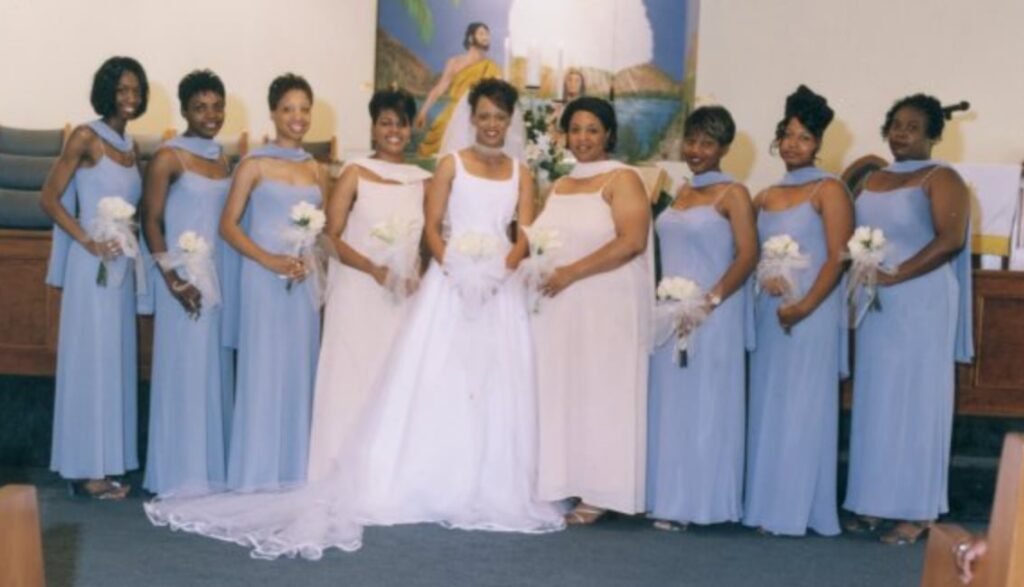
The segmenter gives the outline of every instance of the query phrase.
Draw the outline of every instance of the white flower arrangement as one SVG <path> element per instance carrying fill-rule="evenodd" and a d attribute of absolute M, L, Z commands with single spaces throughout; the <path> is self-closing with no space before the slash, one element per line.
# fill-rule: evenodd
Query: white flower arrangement
<path fill-rule="evenodd" d="M 659 302 L 655 309 L 655 327 L 658 344 L 663 344 L 670 338 L 674 336 L 676 340 L 674 360 L 680 367 L 687 367 L 690 347 L 690 340 L 693 333 L 703 322 L 707 316 L 706 292 L 695 282 L 686 278 L 673 276 L 662 278 L 656 289 L 656 296 Z"/>
<path fill-rule="evenodd" d="M 370 236 L 375 246 L 370 253 L 375 263 L 384 266 L 387 270 L 387 276 L 384 287 L 394 302 L 399 302 L 409 296 L 417 287 L 419 276 L 419 241 L 423 226 L 422 221 L 393 214 L 388 220 L 376 223 L 371 227 Z"/>
<path fill-rule="evenodd" d="M 853 314 L 852 327 L 858 326 L 867 311 L 881 311 L 881 303 L 878 293 L 878 272 L 892 274 L 894 269 L 884 266 L 887 244 L 884 233 L 881 229 L 868 226 L 858 226 L 847 243 L 848 253 L 846 257 L 852 261 L 847 281 L 847 302 Z M 858 290 L 862 290 L 867 299 L 862 309 L 857 311 Z"/>
<path fill-rule="evenodd" d="M 443 267 L 463 302 L 463 309 L 468 317 L 475 318 L 486 304 L 498 291 L 508 274 L 504 255 L 500 254 L 502 242 L 498 235 L 478 232 L 466 232 L 453 238 L 449 243 L 444 256 Z"/>
<path fill-rule="evenodd" d="M 300 201 L 291 207 L 289 213 L 290 225 L 284 230 L 283 237 L 290 249 L 290 254 L 301 259 L 307 273 L 311 275 L 311 284 L 308 290 L 316 307 L 322 306 L 325 283 L 323 264 L 325 255 L 317 241 L 326 223 L 326 216 L 323 210 L 307 201 Z M 286 290 L 290 292 L 294 286 L 295 280 L 289 277 L 286 282 Z"/>
<path fill-rule="evenodd" d="M 530 304 L 534 313 L 539 311 L 541 299 L 540 288 L 545 280 L 553 274 L 557 263 L 557 259 L 553 252 L 563 248 L 559 230 L 549 227 L 523 226 L 522 229 L 527 239 L 530 255 L 520 263 L 518 270 L 528 288 L 530 298 Z"/>
<path fill-rule="evenodd" d="M 136 237 L 134 219 L 136 207 L 120 196 L 105 196 L 98 201 L 96 215 L 85 229 L 93 241 L 113 241 L 117 243 L 122 255 L 135 261 L 138 292 L 145 293 L 144 271 L 139 243 Z M 108 283 L 108 274 L 112 272 L 116 258 L 103 256 L 97 271 L 96 284 L 106 287 Z M 119 286 L 124 276 L 123 272 L 114 272 L 115 286 Z"/>
<path fill-rule="evenodd" d="M 179 270 L 180 277 L 193 286 L 199 291 L 204 307 L 212 308 L 220 304 L 220 293 L 216 270 L 212 257 L 212 248 L 208 241 L 196 232 L 191 230 L 181 232 L 177 240 L 177 251 L 154 254 L 155 261 L 166 271 Z M 194 314 L 190 312 L 192 318 L 198 320 L 201 313 L 197 310 Z"/>
<path fill-rule="evenodd" d="M 757 267 L 757 282 L 762 291 L 768 282 L 777 280 L 781 282 L 783 289 L 782 297 L 787 302 L 796 297 L 796 285 L 794 272 L 809 267 L 810 258 L 801 251 L 799 243 L 786 233 L 770 237 L 762 244 L 761 257 Z"/>
<path fill-rule="evenodd" d="M 455 241 L 455 249 L 461 254 L 472 259 L 477 260 L 492 256 L 497 252 L 498 239 L 493 235 L 476 232 L 467 232 L 458 237 Z"/>
<path fill-rule="evenodd" d="M 290 217 L 292 224 L 311 234 L 316 235 L 322 231 L 326 222 L 326 217 L 323 211 L 307 201 L 302 201 L 292 206 L 290 213 Z"/>
<path fill-rule="evenodd" d="M 193 255 L 200 255 L 204 256 L 209 254 L 210 250 L 210 245 L 205 239 L 194 231 L 189 230 L 181 233 L 177 242 L 178 246 L 183 253 Z"/>

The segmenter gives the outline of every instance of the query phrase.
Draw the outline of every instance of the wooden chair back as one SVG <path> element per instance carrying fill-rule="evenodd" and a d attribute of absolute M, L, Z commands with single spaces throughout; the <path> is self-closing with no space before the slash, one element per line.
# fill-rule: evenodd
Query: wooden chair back
<path fill-rule="evenodd" d="M 0 488 L 0 587 L 41 587 L 45 585 L 44 576 L 41 538 L 36 491 L 34 487 L 25 485 L 8 485 Z"/>

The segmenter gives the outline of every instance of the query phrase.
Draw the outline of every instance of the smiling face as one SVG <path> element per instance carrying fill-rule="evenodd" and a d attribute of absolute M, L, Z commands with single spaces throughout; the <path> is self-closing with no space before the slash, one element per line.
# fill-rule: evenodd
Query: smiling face
<path fill-rule="evenodd" d="M 579 162 L 588 162 L 601 160 L 606 157 L 606 147 L 609 137 L 609 132 L 604 126 L 599 118 L 591 112 L 584 110 L 579 110 L 572 114 L 569 124 L 567 138 L 568 147 Z"/>
<path fill-rule="evenodd" d="M 284 94 L 271 114 L 278 137 L 299 142 L 308 131 L 311 123 L 311 110 L 312 104 L 309 96 L 302 89 L 291 89 Z"/>
<path fill-rule="evenodd" d="M 719 170 L 721 160 L 727 153 L 729 149 L 704 132 L 698 131 L 685 136 L 683 140 L 682 151 L 683 158 L 694 175 L 711 171 Z"/>
<path fill-rule="evenodd" d="M 225 119 L 225 98 L 216 92 L 208 90 L 194 94 L 188 100 L 187 106 L 182 112 L 188 126 L 186 134 L 212 140 L 220 131 Z"/>
<path fill-rule="evenodd" d="M 115 115 L 125 121 L 132 120 L 138 116 L 141 103 L 141 86 L 140 81 L 136 74 L 130 71 L 125 71 L 121 76 L 118 82 L 115 93 Z"/>
<path fill-rule="evenodd" d="M 928 120 L 926 114 L 917 108 L 905 106 L 897 110 L 894 115 L 886 136 L 891 151 L 896 161 L 907 160 L 922 160 L 930 158 L 932 149 L 936 141 L 928 136 Z"/>
<path fill-rule="evenodd" d="M 472 115 L 471 121 L 476 130 L 476 142 L 483 146 L 492 147 L 500 147 L 504 145 L 506 133 L 511 121 L 511 115 L 486 96 L 480 96 Z"/>
<path fill-rule="evenodd" d="M 789 168 L 793 169 L 813 165 L 820 144 L 817 138 L 794 116 L 787 123 L 782 137 L 779 141 L 779 155 Z"/>
<path fill-rule="evenodd" d="M 372 136 L 377 153 L 388 158 L 393 158 L 401 159 L 405 150 L 411 139 L 412 131 L 409 121 L 397 112 L 389 108 L 381 111 L 373 125 Z"/>

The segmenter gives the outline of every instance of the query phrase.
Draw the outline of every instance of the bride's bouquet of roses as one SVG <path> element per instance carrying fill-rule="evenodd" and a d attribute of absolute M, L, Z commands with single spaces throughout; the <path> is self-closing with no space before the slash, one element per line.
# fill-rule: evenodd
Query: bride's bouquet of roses
<path fill-rule="evenodd" d="M 550 227 L 523 226 L 522 229 L 527 238 L 530 256 L 520 263 L 518 270 L 528 288 L 529 302 L 534 313 L 538 312 L 541 300 L 540 288 L 546 279 L 552 275 L 556 267 L 557 259 L 552 253 L 563 246 L 558 230 Z"/>
<path fill-rule="evenodd" d="M 309 202 L 301 201 L 291 207 L 289 214 L 289 223 L 283 231 L 282 235 L 287 247 L 287 252 L 301 260 L 307 273 L 306 279 L 311 281 L 308 290 L 316 307 L 322 306 L 325 287 L 324 263 L 325 253 L 320 244 L 319 237 L 326 223 L 326 217 L 323 211 Z M 286 290 L 290 292 L 294 285 L 294 279 L 288 278 L 286 284 Z"/>
<path fill-rule="evenodd" d="M 419 221 L 398 215 L 394 215 L 387 220 L 378 223 L 371 227 L 370 235 L 375 247 L 369 252 L 374 262 L 387 268 L 387 275 L 384 286 L 395 302 L 403 300 L 416 289 L 419 279 L 419 244 L 423 223 Z"/>
<path fill-rule="evenodd" d="M 781 234 L 768 238 L 762 246 L 761 257 L 756 270 L 756 280 L 759 290 L 764 290 L 771 283 L 780 284 L 782 288 L 782 299 L 787 302 L 792 301 L 797 296 L 796 277 L 796 272 L 809 267 L 810 257 L 802 253 L 798 242 L 787 234 Z"/>
<path fill-rule="evenodd" d="M 681 367 L 686 367 L 688 363 L 688 354 L 691 347 L 690 342 L 691 336 L 707 317 L 707 310 L 705 293 L 699 285 L 692 280 L 681 277 L 665 277 L 659 283 L 656 290 L 657 303 L 654 316 L 655 338 L 658 347 L 674 337 L 675 341 L 673 360 Z"/>
<path fill-rule="evenodd" d="M 867 226 L 858 226 L 847 243 L 848 253 L 845 257 L 851 260 L 851 267 L 847 279 L 847 302 L 853 314 L 852 324 L 854 328 L 860 323 L 867 311 L 881 311 L 881 304 L 878 294 L 878 276 L 880 272 L 890 274 L 895 270 L 884 265 L 887 247 L 887 243 L 884 233 L 881 229 Z M 861 310 L 857 310 L 858 291 L 863 291 L 866 299 Z"/>
<path fill-rule="evenodd" d="M 203 304 L 210 309 L 220 303 L 219 284 L 213 259 L 212 248 L 204 238 L 193 231 L 189 230 L 181 233 L 178 238 L 176 250 L 163 253 L 155 253 L 154 258 L 161 268 L 167 271 L 176 270 L 181 277 L 201 293 Z"/>
<path fill-rule="evenodd" d="M 444 270 L 452 280 L 456 289 L 466 304 L 467 313 L 474 315 L 498 290 L 508 273 L 505 262 L 504 255 L 500 254 L 500 241 L 496 235 L 471 231 L 462 234 L 452 239 L 446 248 L 444 262 Z"/>
<path fill-rule="evenodd" d="M 134 261 L 136 273 L 136 286 L 140 293 L 144 293 L 146 284 L 140 245 L 135 233 L 136 226 L 134 219 L 136 208 L 120 196 L 107 196 L 99 199 L 96 216 L 86 226 L 87 233 L 94 242 L 111 241 L 116 242 L 123 256 Z M 104 255 L 101 259 L 97 272 L 96 284 L 106 287 L 109 279 L 113 280 L 114 287 L 120 286 L 126 271 L 115 271 L 116 258 Z"/>

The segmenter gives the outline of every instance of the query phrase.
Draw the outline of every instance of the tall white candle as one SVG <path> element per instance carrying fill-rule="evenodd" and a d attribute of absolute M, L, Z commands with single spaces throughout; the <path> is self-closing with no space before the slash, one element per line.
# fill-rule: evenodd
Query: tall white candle
<path fill-rule="evenodd" d="M 504 40 L 504 53 L 503 76 L 506 81 L 511 81 L 511 63 L 512 57 L 511 52 L 510 39 L 506 36 Z"/>
<path fill-rule="evenodd" d="M 564 99 L 564 45 L 560 42 L 558 46 L 557 63 L 556 89 L 555 94 L 558 99 Z"/>
<path fill-rule="evenodd" d="M 539 88 L 541 80 L 541 62 L 540 51 L 536 42 L 531 41 L 528 51 L 528 56 L 526 82 L 527 88 Z"/>

